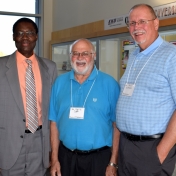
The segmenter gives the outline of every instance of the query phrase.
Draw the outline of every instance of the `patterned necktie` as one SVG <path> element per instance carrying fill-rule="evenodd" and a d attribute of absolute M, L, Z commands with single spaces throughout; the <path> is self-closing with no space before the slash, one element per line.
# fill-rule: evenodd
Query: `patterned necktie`
<path fill-rule="evenodd" d="M 37 130 L 38 126 L 38 113 L 37 108 L 36 95 L 36 91 L 34 75 L 32 69 L 32 61 L 28 59 L 26 59 L 28 66 L 26 70 L 26 105 L 27 115 L 28 125 L 28 129 L 33 133 Z"/>

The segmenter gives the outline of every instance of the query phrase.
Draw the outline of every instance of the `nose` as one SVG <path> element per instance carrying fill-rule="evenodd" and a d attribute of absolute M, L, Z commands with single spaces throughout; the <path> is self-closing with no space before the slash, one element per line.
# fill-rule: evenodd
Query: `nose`
<path fill-rule="evenodd" d="M 78 60 L 82 60 L 82 56 L 80 54 L 77 58 Z"/>
<path fill-rule="evenodd" d="M 22 35 L 22 38 L 28 38 L 28 33 L 24 32 Z"/>
<path fill-rule="evenodd" d="M 82 53 L 79 53 L 78 58 L 78 59 L 82 59 L 83 57 Z"/>
<path fill-rule="evenodd" d="M 140 23 L 141 22 L 135 22 L 134 28 L 136 29 L 137 28 L 141 26 Z"/>
<path fill-rule="evenodd" d="M 141 24 L 139 20 L 138 22 L 135 23 L 135 27 L 137 24 L 139 26 Z"/>

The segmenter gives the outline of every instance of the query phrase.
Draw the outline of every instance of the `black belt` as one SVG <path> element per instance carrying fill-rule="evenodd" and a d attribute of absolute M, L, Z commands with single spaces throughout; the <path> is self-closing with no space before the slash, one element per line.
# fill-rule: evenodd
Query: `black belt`
<path fill-rule="evenodd" d="M 145 135 L 147 136 L 143 135 L 135 135 L 124 132 L 121 132 L 128 140 L 133 141 L 141 141 L 152 140 L 156 139 L 161 138 L 163 137 L 164 133 L 157 134 L 153 135 Z"/>
<path fill-rule="evenodd" d="M 40 125 L 37 129 L 36 131 L 40 130 L 41 128 L 42 130 L 42 125 Z M 26 128 L 25 133 L 31 133 L 31 131 L 27 129 Z"/>
<path fill-rule="evenodd" d="M 110 147 L 109 146 L 105 146 L 97 149 L 87 150 L 88 151 L 82 150 L 77 150 L 79 149 L 71 150 L 64 146 L 62 142 L 60 140 L 60 145 L 65 149 L 70 152 L 74 153 L 75 154 L 81 155 L 85 155 L 99 152 L 105 150 L 110 149 Z"/>

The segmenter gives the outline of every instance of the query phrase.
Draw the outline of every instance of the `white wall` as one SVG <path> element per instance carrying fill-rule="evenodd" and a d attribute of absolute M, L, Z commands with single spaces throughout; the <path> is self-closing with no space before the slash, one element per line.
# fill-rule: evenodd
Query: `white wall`
<path fill-rule="evenodd" d="M 122 0 L 53 0 L 53 31 L 56 31 L 73 27 L 101 20 L 119 16 L 122 15 L 127 14 L 130 8 L 134 5 L 140 3 L 146 3 L 154 7 L 161 5 L 166 4 L 176 1 L 172 0 Z"/>

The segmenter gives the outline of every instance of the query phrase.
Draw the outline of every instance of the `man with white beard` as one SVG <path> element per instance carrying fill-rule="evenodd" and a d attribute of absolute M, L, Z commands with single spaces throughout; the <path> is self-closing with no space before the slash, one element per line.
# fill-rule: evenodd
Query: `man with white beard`
<path fill-rule="evenodd" d="M 94 60 L 96 55 L 93 44 L 88 39 L 79 39 L 72 44 L 70 51 L 70 58 L 72 67 L 71 71 L 60 76 L 56 80 L 52 88 L 49 118 L 51 122 L 51 175 L 64 176 L 104 176 L 102 175 L 111 176 L 117 176 L 117 156 L 118 150 L 119 132 L 115 124 L 115 108 L 119 93 L 119 87 L 117 82 L 113 77 L 98 70 L 94 64 Z"/>
<path fill-rule="evenodd" d="M 119 148 L 118 163 L 119 167 L 118 171 L 120 176 L 171 176 L 173 172 L 175 164 L 176 122 L 176 114 L 175 110 L 176 106 L 176 46 L 165 41 L 158 35 L 159 21 L 152 7 L 146 4 L 138 4 L 131 8 L 129 15 L 129 20 L 127 23 L 128 28 L 131 35 L 139 47 L 134 52 L 130 54 L 126 70 L 120 81 L 120 91 L 121 89 L 116 111 L 116 123 L 118 128 L 121 133 L 120 137 Z"/>

